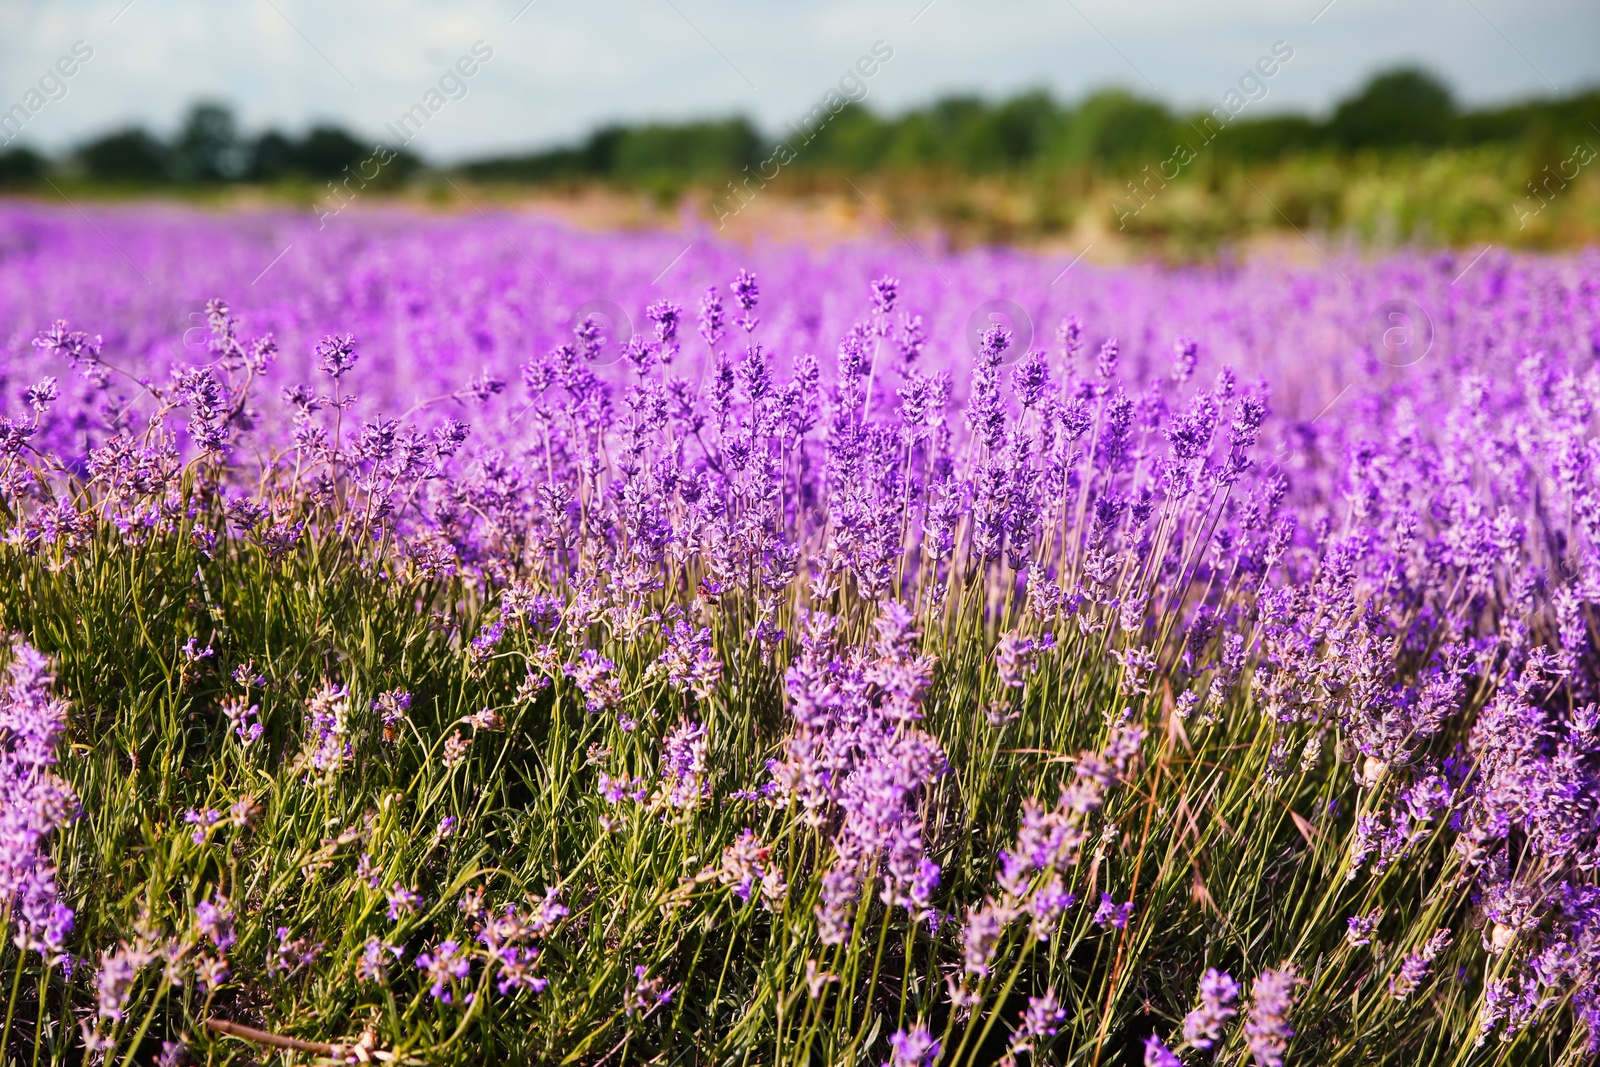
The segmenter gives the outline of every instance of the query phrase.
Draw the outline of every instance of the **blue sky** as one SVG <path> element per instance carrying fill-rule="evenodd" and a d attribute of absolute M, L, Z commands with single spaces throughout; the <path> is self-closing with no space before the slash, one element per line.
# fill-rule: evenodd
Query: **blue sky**
<path fill-rule="evenodd" d="M 748 114 L 770 130 L 806 110 L 879 40 L 895 53 L 868 83 L 868 105 L 893 112 L 957 91 L 996 96 L 1040 86 L 1067 100 L 1112 83 L 1180 105 L 1213 107 L 1249 66 L 1281 39 L 1295 50 L 1258 109 L 1322 111 L 1384 65 L 1419 61 L 1447 78 L 1466 102 L 1496 101 L 1600 84 L 1600 4 L 1590 0 L 1143 0 L 767 0 L 533 0 L 389 0 L 0 0 L 0 110 L 13 106 L 80 39 L 95 53 L 28 125 L 24 141 L 54 151 L 115 125 L 137 122 L 169 133 L 190 101 L 204 96 L 231 102 L 248 130 L 274 125 L 293 131 L 327 119 L 372 136 L 419 100 L 479 40 L 494 53 L 433 118 L 413 146 L 440 161 L 571 141 L 602 121 Z"/>

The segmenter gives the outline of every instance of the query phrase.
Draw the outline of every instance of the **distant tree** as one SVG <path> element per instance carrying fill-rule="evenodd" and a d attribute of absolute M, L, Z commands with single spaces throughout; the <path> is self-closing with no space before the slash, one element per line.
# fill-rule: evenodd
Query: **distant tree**
<path fill-rule="evenodd" d="M 855 102 L 835 113 L 821 103 L 764 138 L 742 118 L 713 122 L 603 126 L 578 143 L 534 153 L 477 160 L 459 168 L 477 179 L 532 182 L 608 179 L 654 185 L 664 178 L 713 181 L 719 187 L 750 163 L 766 159 L 780 141 L 794 152 L 797 169 L 855 172 L 937 169 L 962 174 L 1091 167 L 1131 177 L 1145 165 L 1160 166 L 1180 145 L 1205 146 L 1221 161 L 1252 163 L 1323 150 L 1399 149 L 1454 144 L 1550 142 L 1589 137 L 1600 125 L 1600 89 L 1558 99 L 1533 99 L 1491 110 L 1458 112 L 1447 86 L 1426 71 L 1406 68 L 1379 73 L 1326 120 L 1291 114 L 1240 114 L 1221 126 L 1207 113 L 1178 117 L 1161 104 L 1118 89 L 1098 91 L 1072 107 L 1059 104 L 1045 92 L 1031 92 L 994 103 L 972 95 L 955 95 L 895 116 L 882 116 Z"/>
<path fill-rule="evenodd" d="M 559 151 L 542 154 L 553 164 L 559 167 L 570 166 L 575 173 L 593 177 L 603 177 L 612 175 L 616 169 L 620 146 L 631 128 L 616 124 L 609 124 L 594 131 L 574 154 Z"/>
<path fill-rule="evenodd" d="M 1377 74 L 1358 94 L 1338 104 L 1329 124 L 1329 130 L 1334 140 L 1346 149 L 1389 148 L 1405 145 L 1436 146 L 1450 139 L 1457 114 L 1450 89 L 1432 74 L 1416 68 L 1400 68 Z"/>
<path fill-rule="evenodd" d="M 373 146 L 363 143 L 341 128 L 328 125 L 318 125 L 312 129 L 296 147 L 294 155 L 296 167 L 313 179 L 326 180 L 344 177 L 346 168 L 358 169 L 361 162 L 373 154 Z"/>
<path fill-rule="evenodd" d="M 962 95 L 942 98 L 922 112 L 921 129 L 917 130 L 913 143 L 929 163 L 957 169 L 974 169 L 987 161 L 992 145 L 985 143 L 983 124 L 988 115 L 988 105 L 979 97 Z"/>
<path fill-rule="evenodd" d="M 23 145 L 0 153 L 0 187 L 15 187 L 33 185 L 43 176 L 47 168 L 47 160 L 37 152 Z"/>
<path fill-rule="evenodd" d="M 1137 97 L 1123 90 L 1105 90 L 1091 95 L 1063 122 L 1056 151 L 1067 161 L 1121 168 L 1139 162 L 1155 163 L 1171 152 L 1175 131 L 1175 122 L 1171 114 L 1160 104 Z"/>
<path fill-rule="evenodd" d="M 179 181 L 204 183 L 235 180 L 245 175 L 250 163 L 248 148 L 240 140 L 232 111 L 223 104 L 203 102 L 193 106 L 172 147 L 172 169 L 174 177 Z"/>
<path fill-rule="evenodd" d="M 249 144 L 246 175 L 250 180 L 260 182 L 272 182 L 282 180 L 297 169 L 297 151 L 295 143 L 277 130 L 268 130 L 257 137 Z"/>
<path fill-rule="evenodd" d="M 1220 155 L 1246 162 L 1256 162 L 1277 159 L 1294 152 L 1304 152 L 1321 146 L 1327 140 L 1324 128 L 1313 119 L 1298 115 L 1278 115 L 1255 119 L 1242 119 L 1227 126 L 1216 141 L 1216 150 Z M 1194 127 L 1204 129 L 1204 115 L 1195 120 Z"/>
<path fill-rule="evenodd" d="M 763 159 L 761 138 L 749 120 L 741 117 L 720 121 L 707 121 L 673 125 L 653 124 L 627 129 L 616 142 L 609 169 L 612 176 L 625 178 L 671 176 L 716 178 L 724 174 L 731 176 Z"/>
<path fill-rule="evenodd" d="M 153 184 L 168 181 L 170 176 L 170 151 L 165 145 L 141 128 L 127 128 L 90 142 L 79 149 L 77 155 L 87 173 L 95 179 L 113 183 Z"/>
<path fill-rule="evenodd" d="M 975 145 L 980 148 L 990 166 L 1019 166 L 1036 159 L 1041 153 L 1047 140 L 1062 121 L 1062 113 L 1048 93 L 1041 90 L 1023 94 L 1002 102 L 990 111 L 981 136 L 973 138 Z"/>
<path fill-rule="evenodd" d="M 802 132 L 792 128 L 783 129 L 773 141 L 785 143 L 796 155 L 796 165 L 802 168 L 832 168 L 860 173 L 875 169 L 881 164 L 893 138 L 894 124 L 880 118 L 861 105 L 851 104 L 841 110 L 808 144 Z"/>

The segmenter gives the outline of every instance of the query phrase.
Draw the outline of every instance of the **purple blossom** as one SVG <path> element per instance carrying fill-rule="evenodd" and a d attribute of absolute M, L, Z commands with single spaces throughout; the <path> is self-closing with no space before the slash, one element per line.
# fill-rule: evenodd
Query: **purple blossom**
<path fill-rule="evenodd" d="M 414 888 L 408 888 L 396 881 L 387 895 L 387 916 L 391 922 L 399 921 L 402 917 L 414 915 L 422 903 L 422 899 Z"/>
<path fill-rule="evenodd" d="M 1204 973 L 1199 984 L 1200 1005 L 1186 1015 L 1183 1022 L 1184 1041 L 1199 1050 L 1210 1049 L 1220 1039 L 1225 1024 L 1237 1014 L 1236 1004 L 1241 988 L 1228 974 L 1211 968 Z"/>
<path fill-rule="evenodd" d="M 248 704 L 245 698 L 236 697 L 224 701 L 221 708 L 241 746 L 248 749 L 262 736 L 264 728 L 259 718 L 259 705 Z"/>
<path fill-rule="evenodd" d="M 1133 911 L 1133 902 L 1129 901 L 1122 904 L 1116 904 L 1110 894 L 1102 893 L 1099 904 L 1093 917 L 1093 922 L 1097 925 L 1121 930 L 1126 928 Z"/>
<path fill-rule="evenodd" d="M 1182 1062 L 1154 1033 L 1147 1037 L 1144 1047 L 1144 1067 L 1182 1067 Z"/>
<path fill-rule="evenodd" d="M 941 1044 L 927 1027 L 918 1025 L 907 1029 L 898 1030 L 889 1037 L 891 1056 L 882 1067 L 932 1067 L 939 1055 Z"/>
<path fill-rule="evenodd" d="M 667 638 L 666 645 L 658 661 L 664 670 L 669 682 L 676 689 L 690 691 L 703 700 L 709 698 L 722 676 L 722 665 L 713 647 L 711 631 L 708 627 L 694 628 L 681 619 L 664 629 Z"/>
<path fill-rule="evenodd" d="M 870 281 L 871 296 L 874 315 L 886 318 L 892 314 L 897 300 L 900 283 L 898 279 L 887 275 Z"/>
<path fill-rule="evenodd" d="M 348 690 L 328 681 L 308 700 L 305 721 L 308 765 L 321 777 L 327 779 L 337 775 L 353 756 L 353 746 L 349 737 L 348 708 Z"/>
<path fill-rule="evenodd" d="M 1399 970 L 1389 981 L 1389 992 L 1397 1000 L 1406 1000 L 1423 982 L 1436 958 L 1451 943 L 1452 935 L 1448 929 L 1440 929 L 1416 951 L 1406 955 Z"/>
<path fill-rule="evenodd" d="M 310 942 L 308 938 L 290 938 L 290 928 L 279 925 L 276 929 L 277 945 L 267 965 L 267 972 L 272 975 L 291 976 L 312 965 L 320 954 L 324 946 L 322 942 Z"/>
<path fill-rule="evenodd" d="M 357 980 L 368 983 L 386 984 L 388 980 L 387 964 L 384 958 L 386 954 L 397 961 L 402 957 L 404 949 L 375 937 L 369 937 L 363 947 L 362 955 L 357 962 Z"/>
<path fill-rule="evenodd" d="M 660 976 L 648 977 L 648 967 L 642 965 L 636 965 L 633 970 L 633 977 L 625 1002 L 625 1013 L 631 1017 L 637 1014 L 646 1017 L 671 1002 L 675 991 L 664 984 L 664 979 Z"/>
<path fill-rule="evenodd" d="M 601 711 L 619 700 L 622 696 L 619 681 L 614 677 L 615 663 L 592 649 L 585 649 L 580 655 L 578 662 L 567 665 L 566 672 L 584 694 L 587 709 L 593 714 Z"/>
<path fill-rule="evenodd" d="M 57 763 L 56 750 L 65 733 L 67 705 L 52 694 L 53 680 L 46 657 L 20 640 L 12 646 L 12 657 L 0 698 L 0 904 L 17 925 L 15 938 L 20 948 L 40 952 L 52 964 L 63 959 L 65 940 L 73 927 L 74 912 L 59 899 L 55 869 L 47 852 L 50 835 L 77 816 L 77 798 L 68 784 L 50 769 Z"/>
<path fill-rule="evenodd" d="M 354 367 L 359 358 L 355 351 L 355 340 L 350 334 L 327 336 L 316 344 L 316 354 L 320 361 L 323 371 L 335 380 L 339 379 Z"/>
<path fill-rule="evenodd" d="M 489 657 L 500 641 L 504 633 L 504 628 L 500 622 L 492 622 L 484 627 L 481 633 L 471 641 L 472 658 L 477 662 L 481 662 Z"/>
<path fill-rule="evenodd" d="M 708 794 L 705 726 L 685 720 L 672 730 L 662 742 L 661 772 L 666 791 L 665 800 L 669 807 L 682 811 L 695 808 Z"/>
<path fill-rule="evenodd" d="M 724 325 L 724 317 L 723 306 L 717 289 L 714 285 L 707 288 L 700 301 L 698 310 L 699 316 L 698 332 L 707 345 L 714 348 L 723 335 Z"/>
<path fill-rule="evenodd" d="M 970 910 L 962 935 L 965 968 L 968 973 L 979 975 L 988 974 L 1000 939 L 1004 931 L 1004 924 L 1009 918 L 1007 911 L 992 901 Z"/>
<path fill-rule="evenodd" d="M 1353 947 L 1358 947 L 1370 944 L 1381 916 L 1381 911 L 1375 910 L 1369 913 L 1355 915 L 1348 918 L 1347 924 L 1346 941 Z"/>
<path fill-rule="evenodd" d="M 752 313 L 759 299 L 759 291 L 754 274 L 742 268 L 738 273 L 731 287 L 736 305 L 744 313 L 737 322 L 739 326 L 747 332 L 752 331 L 759 322 Z"/>
<path fill-rule="evenodd" d="M 702 350 L 680 353 L 685 315 L 649 241 L 548 232 L 537 246 L 550 291 L 528 303 L 529 259 L 482 253 L 501 238 L 472 219 L 429 228 L 425 240 L 386 228 L 285 261 L 262 279 L 259 299 L 299 364 L 274 369 L 275 339 L 249 336 L 222 301 L 207 304 L 204 360 L 167 370 L 163 326 L 73 250 L 93 229 L 17 207 L 27 249 L 0 258 L 0 316 L 14 341 L 35 334 L 39 294 L 66 293 L 106 315 L 117 367 L 101 359 L 102 341 L 59 322 L 9 350 L 0 415 L 0 533 L 19 572 L 78 589 L 85 562 L 179 551 L 195 563 L 193 604 L 227 603 L 216 568 L 243 556 L 272 584 L 325 560 L 432 613 L 426 653 L 472 659 L 469 703 L 380 694 L 370 724 L 332 680 L 313 692 L 299 724 L 278 713 L 296 680 L 230 662 L 243 630 L 168 645 L 196 728 L 251 774 L 284 764 L 323 800 L 414 763 L 468 791 L 494 766 L 487 731 L 567 715 L 573 697 L 618 721 L 593 721 L 597 797 L 576 796 L 580 829 L 605 828 L 599 849 L 650 847 L 659 832 L 693 838 L 684 908 L 710 898 L 775 909 L 831 946 L 960 918 L 962 938 L 920 944 L 954 974 L 953 1014 L 1068 920 L 1125 928 L 1132 906 L 1104 895 L 1086 915 L 1066 887 L 1126 885 L 1119 789 L 1145 787 L 1144 740 L 1265 780 L 1251 803 L 1301 808 L 1305 823 L 1255 820 L 1232 832 L 1346 841 L 1361 913 L 1294 936 L 1371 950 L 1333 955 L 1380 985 L 1394 1014 L 1428 1023 L 1430 983 L 1451 981 L 1449 931 L 1400 925 L 1390 901 L 1400 870 L 1426 916 L 1446 893 L 1478 936 L 1453 952 L 1485 966 L 1479 1035 L 1600 1034 L 1600 676 L 1591 623 L 1600 594 L 1599 326 L 1593 257 L 1435 258 L 1409 253 L 1350 265 L 1349 286 L 1320 268 L 1078 272 L 1058 354 L 1017 351 L 1005 329 L 986 330 L 970 359 L 936 294 L 996 290 L 1047 308 L 1050 277 L 1013 252 L 922 262 L 878 247 L 810 255 L 700 249 L 706 271 L 746 254 L 759 260 L 697 308 Z M 0 885 L 23 950 L 69 966 L 73 922 L 50 851 L 78 804 L 53 765 L 68 720 L 42 658 L 19 650 L 0 707 Z M 555 899 L 510 913 L 473 904 L 468 958 L 502 995 L 536 990 L 564 909 Z M 1376 292 L 1427 302 L 1439 338 L 1427 366 L 1394 375 L 1345 359 Z M 215 990 L 252 934 L 219 896 L 193 900 L 182 961 Z M 1292 971 L 1258 978 L 1244 1038 L 1260 1064 L 1285 1059 L 1295 992 Z M 124 1012 L 140 967 L 178 961 L 151 930 L 125 930 L 131 941 L 100 956 L 103 1018 Z M 255 801 L 199 775 L 178 831 L 202 845 L 249 821 Z M 1231 978 L 1209 971 L 1180 1032 L 1194 1050 L 1222 1048 L 1243 1005 Z M 567 327 L 549 316 L 592 297 L 597 284 L 653 322 L 609 368 L 598 317 Z M 181 274 L 243 262 L 254 246 L 232 223 L 194 218 L 206 255 L 152 257 Z M 336 832 L 375 892 L 409 862 L 374 825 Z M 951 819 L 957 811 L 1004 820 L 992 883 Z M 671 993 L 654 958 L 611 994 L 647 1014 Z M 309 964 L 311 945 L 269 926 L 260 961 L 279 975 Z M 180 249 L 173 223 L 132 213 L 93 224 Z M 994 741 L 966 730 L 980 715 L 1007 729 L 1001 780 L 972 771 Z M 703 838 L 712 796 L 736 800 L 752 827 Z M 723 736 L 727 700 L 760 709 L 757 735 Z M 1312 809 L 1283 793 L 1296 765 L 1325 795 Z M 525 348 L 527 395 L 511 397 L 498 374 Z M 352 335 L 383 339 L 383 373 L 358 360 Z M 1096 730 L 1106 712 L 1103 746 L 1075 754 L 1058 735 Z M 396 884 L 389 913 L 408 928 L 422 901 Z M 380 981 L 394 954 L 380 942 L 356 969 Z M 422 286 L 411 268 L 426 260 L 460 284 Z M 1178 834 L 1202 802 L 1174 807 L 1153 797 Z M 90 746 L 102 714 L 92 684 L 82 696 Z M 1217 958 L 1211 933 L 1196 929 L 1194 958 Z M 25 596 L 19 627 L 46 633 Z M 239 860 L 265 842 L 230 833 Z M 1146 1058 L 1170 1067 L 1171 1051 L 1154 1038 Z M 969 675 L 989 691 L 959 705 Z M 473 434 L 451 415 L 481 407 Z M 1095 704 L 1120 686 L 1131 706 Z"/>
<path fill-rule="evenodd" d="M 1043 997 L 1029 997 L 1027 1006 L 1019 1026 L 1013 1034 L 1010 1046 L 1013 1052 L 1024 1051 L 1037 1052 L 1040 1040 L 1055 1036 L 1068 1014 L 1059 1004 L 1053 991 L 1047 991 Z"/>
<path fill-rule="evenodd" d="M 448 939 L 439 943 L 433 950 L 419 953 L 416 960 L 416 965 L 430 983 L 429 995 L 445 1004 L 453 1003 L 453 993 L 457 984 L 468 978 L 471 972 L 471 959 L 465 948 L 458 942 Z"/>
<path fill-rule="evenodd" d="M 235 943 L 234 914 L 231 906 L 226 898 L 220 895 L 214 896 L 195 905 L 194 913 L 196 929 L 213 943 L 218 950 L 225 951 Z"/>
<path fill-rule="evenodd" d="M 518 989 L 535 993 L 543 991 L 548 985 L 547 979 L 534 974 L 532 969 L 540 956 L 539 949 L 532 947 L 521 948 L 510 946 L 500 950 L 494 957 L 498 968 L 495 984 L 497 991 L 502 997 Z"/>
<path fill-rule="evenodd" d="M 60 394 L 56 378 L 52 376 L 47 376 L 23 392 L 22 397 L 24 404 L 40 414 L 47 411 L 50 405 L 59 398 Z"/>
<path fill-rule="evenodd" d="M 1252 982 L 1252 1002 L 1249 1016 L 1244 1029 L 1246 1043 L 1257 1067 L 1282 1067 L 1289 1040 L 1295 1032 L 1289 1024 L 1289 1016 L 1294 1006 L 1297 986 L 1303 982 L 1292 966 L 1286 966 L 1265 971 Z"/>

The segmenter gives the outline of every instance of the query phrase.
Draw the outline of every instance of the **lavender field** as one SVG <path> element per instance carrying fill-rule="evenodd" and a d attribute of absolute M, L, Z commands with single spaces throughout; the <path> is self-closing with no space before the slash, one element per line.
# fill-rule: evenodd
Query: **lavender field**
<path fill-rule="evenodd" d="M 1116 269 L 994 250 L 948 256 L 900 242 L 812 251 L 726 245 L 692 233 L 586 234 L 515 216 L 352 213 L 324 229 L 300 215 L 0 206 L 0 628 L 13 635 L 0 707 L 0 1057 L 9 1064 L 301 1062 L 780 1065 L 1438 1065 L 1590 1063 L 1600 1045 L 1600 255 L 1419 254 Z"/>

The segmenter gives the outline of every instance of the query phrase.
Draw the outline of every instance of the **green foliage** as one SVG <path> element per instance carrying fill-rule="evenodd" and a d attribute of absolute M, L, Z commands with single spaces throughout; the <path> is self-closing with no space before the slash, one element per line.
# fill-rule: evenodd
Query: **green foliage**
<path fill-rule="evenodd" d="M 48 163 L 44 156 L 24 146 L 0 151 L 0 187 L 28 186 L 38 181 L 45 174 Z"/>
<path fill-rule="evenodd" d="M 422 165 L 418 157 L 402 148 L 372 176 L 375 143 L 361 140 L 341 128 L 325 124 L 315 126 L 302 137 L 293 139 L 273 129 L 249 139 L 238 131 L 233 114 L 225 105 L 208 102 L 194 106 L 170 144 L 137 127 L 122 130 L 83 144 L 74 155 L 77 164 L 88 178 L 104 185 L 145 188 L 164 185 L 211 186 L 233 182 L 340 181 L 355 175 L 381 187 L 395 187 Z M 44 167 L 24 177 L 42 177 Z"/>
<path fill-rule="evenodd" d="M 1069 106 L 1038 90 L 993 103 L 974 96 L 951 96 L 894 117 L 880 116 L 860 104 L 848 104 L 832 115 L 824 108 L 762 140 L 744 121 L 607 127 L 579 147 L 467 164 L 462 172 L 479 179 L 535 181 L 584 178 L 625 182 L 670 170 L 685 180 L 730 177 L 783 143 L 793 150 L 798 169 L 855 173 L 937 170 L 973 175 L 1082 168 L 1111 173 L 1170 155 L 1175 143 L 1185 142 L 1233 162 L 1262 162 L 1305 153 L 1413 153 L 1449 146 L 1528 144 L 1539 138 L 1563 142 L 1595 134 L 1590 122 L 1600 122 L 1600 91 L 1590 90 L 1565 97 L 1467 112 L 1457 110 L 1447 86 L 1423 70 L 1403 68 L 1380 73 L 1338 106 L 1328 119 L 1257 112 L 1261 105 L 1241 111 L 1223 124 L 1205 114 L 1182 117 L 1161 104 L 1119 89 L 1103 90 Z"/>
<path fill-rule="evenodd" d="M 82 167 L 91 178 L 110 184 L 126 183 L 153 184 L 167 180 L 170 166 L 169 152 L 166 146 L 142 129 L 131 128 L 109 134 L 84 145 L 77 154 Z"/>
<path fill-rule="evenodd" d="M 1355 96 L 1338 105 L 1326 130 L 1332 140 L 1348 150 L 1365 148 L 1428 147 L 1443 143 L 1450 139 L 1456 111 L 1449 89 L 1441 82 L 1420 69 L 1402 68 L 1377 75 Z"/>
<path fill-rule="evenodd" d="M 473 163 L 461 168 L 466 175 L 482 180 L 543 181 L 601 176 L 642 183 L 661 178 L 711 180 L 724 175 L 732 176 L 761 160 L 761 142 L 756 129 L 744 118 L 676 124 L 651 124 L 633 127 L 609 126 L 596 131 L 578 148 Z"/>

